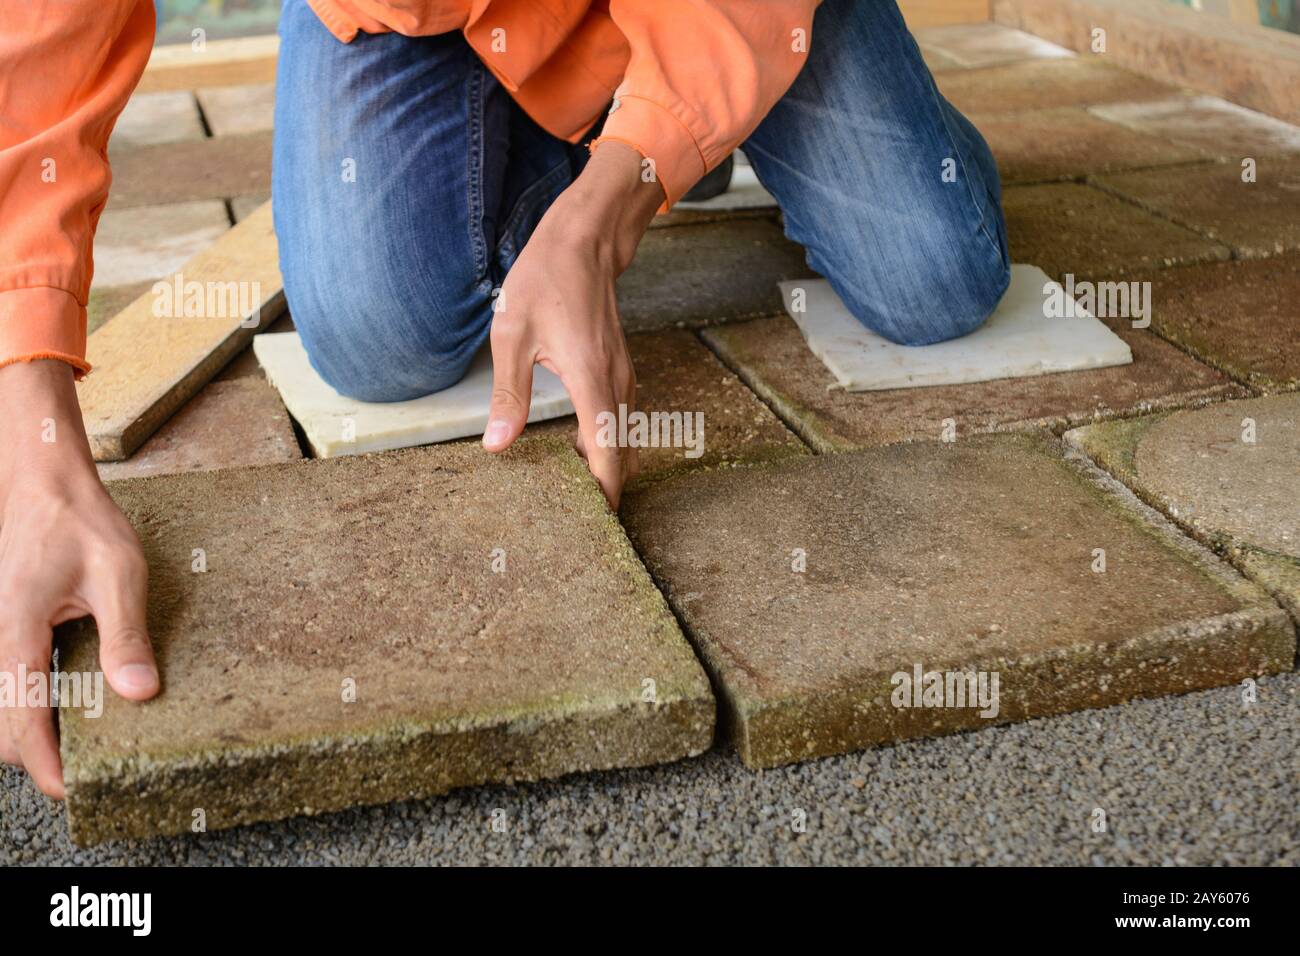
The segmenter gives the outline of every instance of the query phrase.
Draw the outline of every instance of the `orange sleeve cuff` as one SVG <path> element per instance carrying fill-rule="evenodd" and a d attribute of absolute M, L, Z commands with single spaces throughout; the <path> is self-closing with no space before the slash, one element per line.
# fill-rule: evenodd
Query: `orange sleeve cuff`
<path fill-rule="evenodd" d="M 707 171 L 705 159 L 695 139 L 685 124 L 665 108 L 645 98 L 632 95 L 621 95 L 616 100 L 617 105 L 608 116 L 600 136 L 591 145 L 592 151 L 606 140 L 618 141 L 635 149 L 653 162 L 655 175 L 663 188 L 667 199 L 659 212 L 665 212 L 683 196 Z"/>
<path fill-rule="evenodd" d="M 29 287 L 0 292 L 0 367 L 20 361 L 32 361 L 40 359 L 57 359 L 73 366 L 79 379 L 91 369 L 85 360 L 87 336 L 86 329 L 86 310 L 70 292 L 52 287 Z"/>

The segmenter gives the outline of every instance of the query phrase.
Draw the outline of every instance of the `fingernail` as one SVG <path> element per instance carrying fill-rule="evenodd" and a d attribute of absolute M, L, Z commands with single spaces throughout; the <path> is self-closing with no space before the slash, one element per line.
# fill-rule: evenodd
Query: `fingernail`
<path fill-rule="evenodd" d="M 157 685 L 158 677 L 156 669 L 152 665 L 136 663 L 124 665 L 117 672 L 117 683 L 127 690 L 140 691 L 150 690 Z"/>
<path fill-rule="evenodd" d="M 509 436 L 511 430 L 509 423 L 503 420 L 497 419 L 489 422 L 483 438 L 484 444 L 491 445 L 498 444 L 505 441 Z"/>

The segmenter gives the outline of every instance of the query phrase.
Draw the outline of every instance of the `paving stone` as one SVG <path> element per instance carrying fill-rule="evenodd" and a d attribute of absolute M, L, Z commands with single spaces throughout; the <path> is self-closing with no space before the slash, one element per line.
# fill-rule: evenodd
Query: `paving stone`
<path fill-rule="evenodd" d="M 213 382 L 204 388 L 126 461 L 97 464 L 101 480 L 111 480 L 232 467 L 264 465 L 297 460 L 302 457 L 290 420 L 278 395 L 265 381 L 251 376 L 233 381 Z"/>
<path fill-rule="evenodd" d="M 124 152 L 113 159 L 114 181 L 108 209 L 214 199 L 269 192 L 271 165 L 271 136 L 270 132 L 238 136 L 225 136 L 197 141 L 146 146 Z"/>
<path fill-rule="evenodd" d="M 623 325 L 631 332 L 677 327 L 692 327 L 782 312 L 782 302 L 777 283 L 783 280 L 811 276 L 802 247 L 785 239 L 780 226 L 767 219 L 735 219 L 725 221 L 650 230 L 642 241 L 633 264 L 617 281 L 618 302 Z"/>
<path fill-rule="evenodd" d="M 460 445 L 248 469 L 234 469 L 110 483 L 110 493 L 136 526 L 150 564 L 149 630 L 162 670 L 162 695 L 140 706 L 108 694 L 98 720 L 68 709 L 61 712 L 61 743 L 71 834 L 78 843 L 190 831 L 196 809 L 204 810 L 208 829 L 443 793 L 456 787 L 674 760 L 703 752 L 711 743 L 716 708 L 705 675 L 580 458 L 551 438 L 524 442 L 502 457 Z M 82 632 L 60 635 L 67 670 L 95 670 L 97 649 L 88 624 Z M 202 549 L 207 572 L 193 574 L 194 549 Z M 504 549 L 504 572 L 492 573 L 495 548 Z"/>
<path fill-rule="evenodd" d="M 87 333 L 92 333 L 136 299 L 150 291 L 154 281 L 146 281 L 124 286 L 93 286 L 89 294 L 87 305 Z"/>
<path fill-rule="evenodd" d="M 1003 202 L 1012 261 L 1036 264 L 1058 280 L 1071 273 L 1078 278 L 1105 281 L 1165 266 L 1229 259 L 1232 252 L 1225 246 L 1090 186 L 1065 183 L 1009 187 L 1004 191 Z"/>
<path fill-rule="evenodd" d="M 968 117 L 985 137 L 994 154 L 1003 183 L 1009 184 L 1079 178 L 1087 174 L 1201 161 L 1210 158 L 1201 151 L 1104 121 L 1079 108 L 1060 108 L 1016 113 L 972 113 Z"/>
<path fill-rule="evenodd" d="M 1077 56 L 1074 52 L 1029 33 L 990 22 L 930 27 L 916 31 L 915 36 L 922 47 L 934 50 L 962 67 L 985 67 L 1026 60 L 1070 58 Z"/>
<path fill-rule="evenodd" d="M 687 457 L 688 447 L 652 447 L 638 449 L 639 481 L 657 480 L 685 470 L 723 466 L 739 461 L 759 461 L 806 453 L 805 447 L 766 406 L 688 330 L 667 330 L 628 335 L 628 345 L 636 373 L 638 410 L 649 412 L 696 414 L 703 415 L 704 437 L 699 457 Z M 576 416 L 530 426 L 527 433 L 560 434 L 571 440 L 576 433 Z"/>
<path fill-rule="evenodd" d="M 1242 166 L 1234 164 L 1216 164 L 1177 170 L 1156 170 L 1095 177 L 1094 184 L 1229 246 L 1239 258 L 1257 258 L 1300 249 L 1300 161 L 1262 160 L 1257 163 L 1257 182 L 1244 182 Z"/>
<path fill-rule="evenodd" d="M 1268 596 L 1137 502 L 1117 483 L 1079 462 L 1064 461 L 1057 443 L 1038 436 L 993 436 L 948 443 L 930 442 L 691 474 L 653 484 L 631 498 L 624 514 L 630 535 L 700 651 L 723 701 L 724 723 L 747 765 L 766 767 L 918 736 L 929 736 L 1220 685 L 1292 668 L 1296 638 L 1290 621 Z M 982 706 L 895 706 L 906 678 L 920 672 L 983 674 L 986 695 Z M 1096 549 L 1105 549 L 1105 573 L 1095 573 Z"/>
<path fill-rule="evenodd" d="M 1107 324 L 1131 348 L 1133 364 L 1100 369 L 957 385 L 851 393 L 838 388 L 833 376 L 808 348 L 796 325 L 785 316 L 708 329 L 703 334 L 713 347 L 801 438 L 820 453 L 902 442 L 940 439 L 950 419 L 958 435 L 1045 426 L 1058 429 L 1162 407 L 1176 407 L 1245 394 L 1244 389 L 1147 331 L 1133 329 L 1126 321 L 1107 320 Z"/>
<path fill-rule="evenodd" d="M 921 41 L 919 44 L 923 60 L 933 73 L 941 70 L 962 69 L 966 68 L 958 60 L 939 50 Z"/>
<path fill-rule="evenodd" d="M 1265 260 L 1239 260 L 1170 270 L 1152 275 L 1153 329 L 1193 354 L 1259 391 L 1273 392 L 1300 388 L 1300 281 L 1300 255 L 1287 255 Z"/>
<path fill-rule="evenodd" d="M 1064 59 L 1041 59 L 979 69 L 945 72 L 935 75 L 940 91 L 956 108 L 965 113 L 1019 112 L 1029 110 L 1164 98 L 1175 92 L 1173 88 L 1127 71 L 1109 66 L 1084 57 Z"/>
<path fill-rule="evenodd" d="M 260 83 L 207 88 L 198 90 L 196 96 L 213 137 L 270 131 L 273 127 L 275 88 L 274 83 Z"/>
<path fill-rule="evenodd" d="M 1066 438 L 1204 542 L 1228 556 L 1240 568 L 1267 588 L 1300 620 L 1300 394 L 1245 399 L 1194 410 L 1088 427 L 1069 432 Z"/>
<path fill-rule="evenodd" d="M 1223 160 L 1238 163 L 1245 157 L 1284 156 L 1300 156 L 1300 128 L 1216 97 L 1202 95 L 1190 96 L 1181 95 L 1162 100 L 1134 103 L 1115 103 L 1091 107 L 1090 112 L 1106 120 L 1198 149 Z"/>
<path fill-rule="evenodd" d="M 151 280 L 175 272 L 182 264 L 221 236 L 231 225 L 224 202 L 216 199 L 151 206 L 142 206 L 106 210 L 99 222 L 94 241 L 94 283 L 107 286 L 124 285 Z"/>
<path fill-rule="evenodd" d="M 187 90 L 149 93 L 137 93 L 131 96 L 116 122 L 110 141 L 110 148 L 115 160 L 119 151 L 139 146 L 203 139 L 206 135 L 194 95 Z"/>

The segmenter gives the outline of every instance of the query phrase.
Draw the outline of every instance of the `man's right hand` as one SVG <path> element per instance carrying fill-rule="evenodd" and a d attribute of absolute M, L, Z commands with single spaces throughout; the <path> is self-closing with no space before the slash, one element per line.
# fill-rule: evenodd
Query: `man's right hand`
<path fill-rule="evenodd" d="M 41 674 L 48 702 L 53 627 L 89 615 L 95 617 L 100 637 L 100 662 L 109 684 L 120 696 L 137 701 L 153 697 L 159 690 L 158 672 L 146 631 L 146 562 L 136 534 L 100 483 L 82 424 L 71 367 L 56 360 L 14 363 L 0 369 L 0 619 L 0 675 Z M 39 788 L 50 797 L 63 798 L 64 791 L 54 719 L 49 707 L 26 707 L 26 687 L 15 686 L 14 706 L 0 706 L 0 760 L 25 767 Z"/>

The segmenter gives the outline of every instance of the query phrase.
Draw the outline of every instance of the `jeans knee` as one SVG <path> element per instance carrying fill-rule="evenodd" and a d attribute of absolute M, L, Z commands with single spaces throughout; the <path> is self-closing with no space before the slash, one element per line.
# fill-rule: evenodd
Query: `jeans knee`
<path fill-rule="evenodd" d="M 947 260 L 921 259 L 897 263 L 896 267 L 885 271 L 882 287 L 864 288 L 859 282 L 838 291 L 850 312 L 867 328 L 896 344 L 908 346 L 930 345 L 965 336 L 982 326 L 999 304 L 1009 285 L 1010 271 L 1008 262 L 990 246 L 984 255 L 975 254 Z"/>
<path fill-rule="evenodd" d="M 491 304 L 473 295 L 443 298 L 436 309 L 421 295 L 395 292 L 364 276 L 346 276 L 323 268 L 285 281 L 286 295 L 294 321 L 313 367 L 330 386 L 344 396 L 367 402 L 394 402 L 408 400 L 443 390 L 459 382 L 487 335 Z"/>

